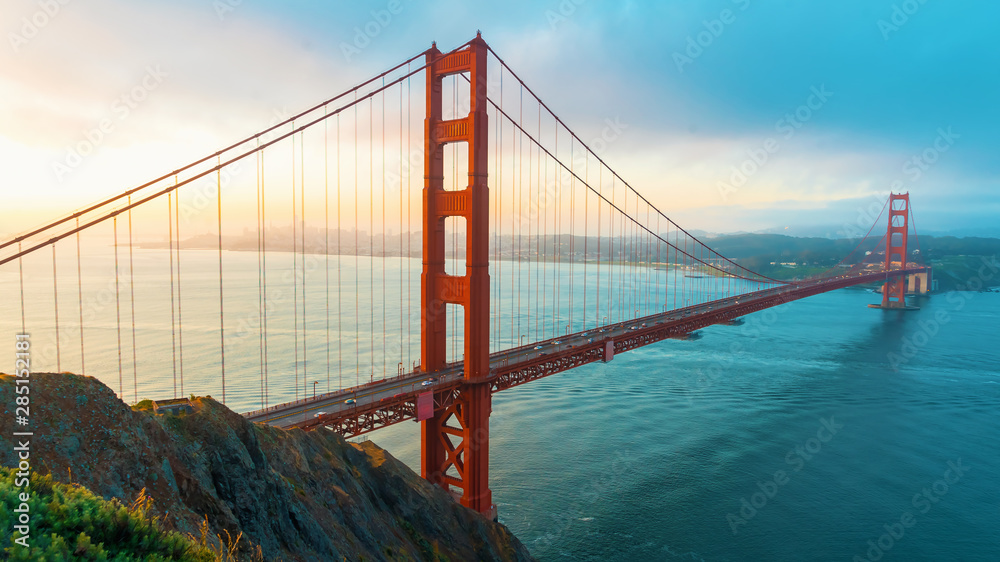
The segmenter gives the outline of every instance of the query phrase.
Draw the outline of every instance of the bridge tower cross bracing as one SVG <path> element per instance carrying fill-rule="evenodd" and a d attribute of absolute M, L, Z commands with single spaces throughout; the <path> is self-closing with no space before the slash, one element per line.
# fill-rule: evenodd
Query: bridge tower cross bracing
<path fill-rule="evenodd" d="M 893 269 L 905 269 L 907 264 L 909 201 L 909 193 L 904 194 L 890 194 L 888 227 L 886 238 L 885 261 L 884 266 L 886 271 Z M 905 308 L 905 296 L 908 281 L 907 276 L 900 276 L 887 280 L 883 287 L 882 308 Z"/>
<path fill-rule="evenodd" d="M 423 267 L 421 278 L 421 366 L 427 373 L 441 370 L 446 365 L 447 303 L 464 307 L 464 382 L 451 398 L 449 405 L 421 422 L 421 473 L 424 478 L 460 496 L 460 503 L 492 518 L 497 517 L 488 483 L 489 449 L 489 418 L 491 411 L 491 393 L 489 385 L 489 320 L 490 316 L 488 149 L 487 92 L 487 45 L 478 34 L 467 48 L 443 56 L 435 45 L 427 52 L 425 142 L 425 178 L 423 196 Z M 464 217 L 466 226 L 466 272 L 464 276 L 447 275 L 445 271 L 445 221 L 446 217 Z M 468 73 L 470 88 L 470 113 L 464 117 L 444 120 L 442 114 L 442 78 L 459 73 Z M 468 149 L 468 183 L 464 190 L 449 191 L 444 190 L 444 145 L 465 142 Z"/>

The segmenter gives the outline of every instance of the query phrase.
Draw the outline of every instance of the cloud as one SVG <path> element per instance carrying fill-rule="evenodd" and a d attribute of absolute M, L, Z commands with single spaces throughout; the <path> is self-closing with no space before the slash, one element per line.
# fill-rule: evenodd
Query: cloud
<path fill-rule="evenodd" d="M 630 128 L 601 155 L 622 175 L 669 214 L 690 215 L 692 228 L 709 228 L 696 213 L 738 229 L 767 222 L 768 205 L 774 205 L 773 223 L 786 222 L 781 202 L 828 205 L 884 190 L 898 178 L 928 210 L 928 224 L 959 203 L 986 209 L 1000 183 L 995 131 L 999 114 L 992 96 L 1000 78 L 984 70 L 997 67 L 1000 51 L 982 42 L 992 7 L 974 13 L 941 3 L 930 3 L 886 43 L 875 22 L 892 11 L 891 0 L 777 7 L 751 2 L 682 74 L 676 71 L 670 56 L 728 7 L 737 11 L 745 1 L 692 5 L 635 1 L 612 6 L 596 2 L 528 2 L 476 5 L 450 0 L 419 4 L 403 0 L 401 11 L 379 29 L 360 54 L 347 60 L 340 48 L 379 16 L 388 3 L 290 5 L 265 1 L 243 2 L 221 19 L 209 0 L 130 3 L 123 0 L 71 2 L 20 50 L 1 49 L 0 182 L 37 220 L 122 190 L 262 129 L 277 112 L 293 113 L 337 93 L 438 40 L 442 50 L 462 43 L 480 27 L 489 43 L 584 140 L 599 136 L 606 119 L 618 119 Z M 804 103 L 811 89 L 825 83 L 837 96 L 789 140 L 728 200 L 720 200 L 718 187 L 765 139 L 776 136 L 775 122 Z M 950 126 L 963 138 L 916 182 L 903 173 L 904 163 L 933 143 L 938 128 Z M 51 167 L 106 118 L 115 126 L 82 165 L 58 181 Z M 113 105 L 143 82 L 151 67 L 160 68 L 168 76 L 121 120 Z M 0 30 L 14 30 L 38 8 L 29 2 L 0 16 Z"/>
<path fill-rule="evenodd" d="M 342 89 L 356 78 L 359 69 L 350 68 L 344 61 L 308 50 L 295 37 L 295 31 L 274 23 L 236 14 L 221 22 L 210 4 L 132 3 L 118 0 L 71 3 L 16 54 L 11 49 L 0 50 L 0 64 L 6 69 L 0 87 L 5 102 L 0 109 L 0 138 L 11 161 L 2 174 L 7 189 L 34 194 L 33 204 L 49 208 L 53 199 L 36 197 L 38 193 L 59 194 L 58 205 L 80 205 L 122 190 L 186 163 L 265 127 L 277 112 L 303 109 Z M 67 149 L 96 138 L 103 121 L 109 125 L 89 155 L 60 181 L 51 165 L 66 160 Z M 161 82 L 141 93 L 151 71 Z"/>

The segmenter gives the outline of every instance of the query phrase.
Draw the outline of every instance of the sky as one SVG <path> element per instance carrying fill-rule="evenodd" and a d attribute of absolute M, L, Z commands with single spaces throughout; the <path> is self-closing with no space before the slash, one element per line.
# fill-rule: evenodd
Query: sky
<path fill-rule="evenodd" d="M 0 20 L 6 44 L 0 49 L 0 187 L 5 213 L 0 235 L 12 234 L 172 170 L 343 90 L 436 43 L 447 51 L 482 31 L 483 37 L 582 138 L 595 138 L 612 122 L 622 131 L 601 156 L 658 207 L 687 228 L 712 232 L 767 231 L 798 235 L 837 236 L 868 220 L 890 191 L 910 191 L 919 232 L 1000 236 L 1000 182 L 999 137 L 1000 45 L 987 34 L 1000 12 L 997 3 L 932 0 L 852 0 L 812 2 L 748 0 L 599 2 L 592 0 L 481 2 L 450 0 L 415 1 L 115 0 L 44 0 L 5 5 Z M 87 139 L 94 149 L 77 159 L 69 149 Z"/>

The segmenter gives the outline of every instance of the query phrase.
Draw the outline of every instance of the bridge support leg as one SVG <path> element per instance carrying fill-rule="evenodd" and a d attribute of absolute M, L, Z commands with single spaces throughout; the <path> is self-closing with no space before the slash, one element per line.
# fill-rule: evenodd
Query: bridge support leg
<path fill-rule="evenodd" d="M 466 446 L 467 464 L 465 477 L 467 482 L 466 494 L 462 499 L 463 504 L 495 520 L 497 516 L 496 509 L 492 501 L 492 493 L 489 487 L 488 475 L 489 459 L 489 419 L 491 411 L 491 389 L 489 384 L 469 384 L 466 388 L 468 400 L 468 424 L 463 438 Z"/>
<path fill-rule="evenodd" d="M 488 484 L 489 448 L 489 418 L 491 411 L 491 389 L 488 383 L 471 383 L 463 386 L 453 397 L 452 403 L 438 412 L 434 417 L 422 422 L 422 450 L 421 469 L 423 477 L 452 493 L 462 504 L 496 520 L 496 511 Z"/>
<path fill-rule="evenodd" d="M 489 351 L 489 194 L 487 184 L 488 154 L 488 133 L 486 87 L 487 45 L 478 35 L 465 49 L 444 56 L 434 47 L 427 52 L 427 116 L 425 122 L 425 171 L 423 237 L 421 364 L 426 372 L 436 372 L 445 366 L 446 321 L 445 304 L 464 306 L 465 339 L 464 344 L 465 383 L 450 395 L 437 397 L 434 416 L 422 422 L 421 434 L 422 450 L 421 469 L 423 477 L 459 495 L 462 504 L 495 519 L 496 511 L 488 484 L 489 448 L 489 417 L 491 410 Z M 447 217 L 464 217 L 466 222 L 466 272 L 463 277 L 447 275 L 444 268 L 444 222 Z M 442 77 L 468 72 L 470 84 L 470 111 L 468 116 L 449 120 L 442 119 Z M 468 147 L 468 184 L 464 190 L 444 191 L 443 146 L 464 141 Z"/>

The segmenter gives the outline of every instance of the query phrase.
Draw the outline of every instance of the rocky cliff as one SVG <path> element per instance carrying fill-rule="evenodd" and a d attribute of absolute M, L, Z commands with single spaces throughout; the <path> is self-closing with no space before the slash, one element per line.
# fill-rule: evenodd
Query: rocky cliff
<path fill-rule="evenodd" d="M 355 445 L 328 431 L 287 431 L 250 423 L 211 398 L 197 398 L 191 413 L 171 417 L 132 409 L 97 379 L 67 374 L 34 374 L 31 386 L 32 467 L 36 472 L 51 474 L 57 481 L 74 482 L 107 499 L 118 498 L 127 504 L 144 488 L 154 500 L 154 506 L 178 532 L 195 533 L 206 516 L 213 534 L 243 535 L 269 559 L 300 560 L 532 560 L 526 548 L 505 527 L 455 503 L 446 492 L 429 484 L 371 441 Z M 13 377 L 0 374 L 0 400 L 4 429 L 0 436 L 0 456 L 5 466 L 17 466 L 11 441 L 14 402 Z"/>

